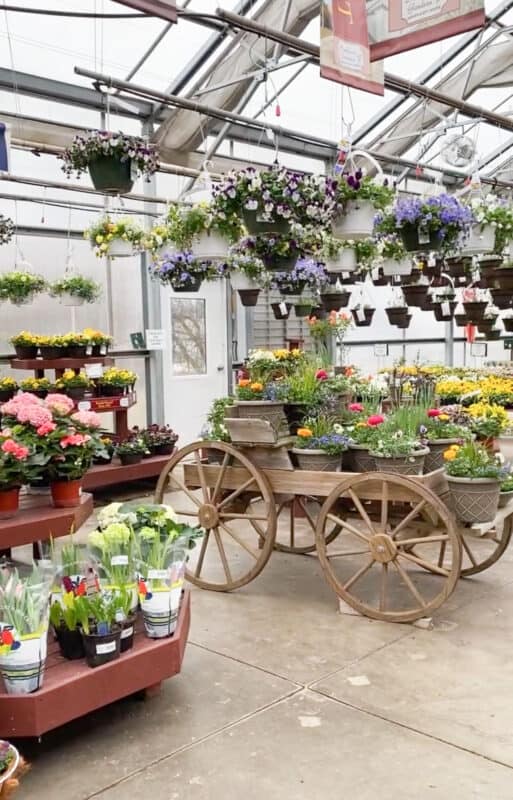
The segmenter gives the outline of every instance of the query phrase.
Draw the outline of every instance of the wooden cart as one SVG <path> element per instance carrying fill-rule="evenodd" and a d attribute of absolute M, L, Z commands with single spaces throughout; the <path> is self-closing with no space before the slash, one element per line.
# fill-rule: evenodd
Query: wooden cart
<path fill-rule="evenodd" d="M 295 469 L 290 454 L 291 439 L 280 438 L 269 423 L 261 420 L 227 419 L 232 443 L 198 441 L 178 451 L 165 466 L 156 488 L 156 502 L 162 502 L 166 491 L 180 521 L 201 525 L 207 532 L 200 545 L 192 553 L 187 577 L 195 586 L 216 591 L 230 591 L 243 586 L 258 576 L 275 550 L 317 557 L 328 583 L 344 602 L 367 617 L 394 622 L 407 622 L 431 615 L 452 593 L 459 578 L 477 574 L 492 565 L 502 555 L 511 538 L 513 505 L 500 510 L 493 523 L 469 527 L 459 526 L 448 505 L 448 489 L 443 469 L 414 478 L 385 472 L 320 472 Z"/>

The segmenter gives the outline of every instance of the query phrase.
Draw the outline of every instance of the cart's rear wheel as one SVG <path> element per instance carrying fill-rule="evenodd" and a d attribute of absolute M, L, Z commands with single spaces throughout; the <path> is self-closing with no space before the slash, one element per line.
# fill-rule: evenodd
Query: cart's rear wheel
<path fill-rule="evenodd" d="M 178 451 L 165 466 L 160 476 L 156 490 L 155 502 L 160 503 L 167 500 L 175 511 L 178 521 L 205 528 L 205 535 L 191 553 L 186 576 L 194 584 L 202 588 L 218 591 L 229 591 L 247 584 L 259 574 L 267 562 L 273 549 L 276 531 L 276 514 L 275 501 L 268 480 L 248 459 L 231 445 L 221 442 L 195 442 Z M 258 508 L 252 507 L 256 501 Z M 258 523 L 258 530 L 253 526 Z"/>
<path fill-rule="evenodd" d="M 461 562 L 461 543 L 452 517 L 445 506 L 432 491 L 413 479 L 405 476 L 377 472 L 347 477 L 333 490 L 322 507 L 316 528 L 316 544 L 320 562 L 329 583 L 340 598 L 364 615 L 384 621 L 407 622 L 428 616 L 450 596 L 459 578 Z M 325 540 L 326 527 L 334 523 L 341 526 L 342 532 L 334 546 L 328 545 Z M 338 511 L 341 497 L 349 497 L 356 512 L 349 522 L 348 515 Z M 446 561 L 443 567 L 439 567 L 436 560 L 441 542 L 445 545 Z M 433 522 L 426 526 L 422 513 Z M 434 574 L 428 578 L 426 568 Z"/>
<path fill-rule="evenodd" d="M 314 552 L 316 548 L 315 535 L 317 520 L 324 498 L 313 496 L 291 495 L 284 495 L 276 498 L 277 529 L 274 549 L 283 552 L 298 554 L 306 554 Z M 328 543 L 333 541 L 338 535 L 341 529 L 339 525 L 334 524 L 329 527 L 326 539 Z M 255 512 L 259 507 L 259 501 L 252 501 L 252 508 Z M 258 531 L 260 522 L 253 522 L 254 527 Z"/>

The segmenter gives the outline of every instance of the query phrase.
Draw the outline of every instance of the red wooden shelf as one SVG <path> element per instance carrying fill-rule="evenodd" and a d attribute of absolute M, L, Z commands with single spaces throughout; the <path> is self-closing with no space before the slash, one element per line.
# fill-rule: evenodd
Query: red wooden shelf
<path fill-rule="evenodd" d="M 57 370 L 74 369 L 78 369 L 88 364 L 93 364 L 112 365 L 115 360 L 111 357 L 100 356 L 98 357 L 68 358 L 54 359 L 44 359 L 40 358 L 32 359 L 26 359 L 10 358 L 10 365 L 12 369 L 27 370 L 38 370 L 53 369 Z"/>
<path fill-rule="evenodd" d="M 49 651 L 42 688 L 30 695 L 10 695 L 0 692 L 0 737 L 7 738 L 39 736 L 70 721 L 122 698 L 145 689 L 154 690 L 160 682 L 180 672 L 188 636 L 190 623 L 190 593 L 186 590 L 183 596 L 176 631 L 172 637 L 163 639 L 148 639 L 142 630 L 142 623 L 138 623 L 133 649 L 121 655 L 119 659 L 96 668 L 89 668 L 84 661 L 68 661 L 61 657 L 56 643 L 49 644 Z"/>
<path fill-rule="evenodd" d="M 93 499 L 91 494 L 83 493 L 80 506 L 73 508 L 53 508 L 50 496 L 45 494 L 21 495 L 20 500 L 20 509 L 16 515 L 10 519 L 0 520 L 0 550 L 58 537 L 67 535 L 73 530 L 77 530 L 93 512 Z"/>
<path fill-rule="evenodd" d="M 139 464 L 122 466 L 118 460 L 114 460 L 109 464 L 93 466 L 85 475 L 83 481 L 83 488 L 89 491 L 113 485 L 118 484 L 155 477 L 159 476 L 164 466 L 171 457 L 170 455 L 161 455 L 143 459 Z"/>

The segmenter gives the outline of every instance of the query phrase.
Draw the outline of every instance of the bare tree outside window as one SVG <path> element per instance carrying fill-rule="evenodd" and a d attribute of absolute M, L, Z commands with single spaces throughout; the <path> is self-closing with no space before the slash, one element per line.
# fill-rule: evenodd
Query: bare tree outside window
<path fill-rule="evenodd" d="M 171 298 L 172 357 L 172 374 L 176 376 L 197 375 L 206 374 L 207 369 L 206 354 L 206 340 L 205 299 L 191 299 Z"/>

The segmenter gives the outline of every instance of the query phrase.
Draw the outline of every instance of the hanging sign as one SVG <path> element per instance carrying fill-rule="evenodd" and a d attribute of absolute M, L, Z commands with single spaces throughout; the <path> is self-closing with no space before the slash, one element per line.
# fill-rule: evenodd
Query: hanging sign
<path fill-rule="evenodd" d="M 162 350 L 166 349 L 166 337 L 164 329 L 146 329 L 145 335 L 146 347 L 149 350 Z"/>
<path fill-rule="evenodd" d="M 0 122 L 0 172 L 9 172 L 9 154 L 10 150 L 9 133 L 6 124 Z"/>
<path fill-rule="evenodd" d="M 382 63 L 371 63 L 367 22 L 367 13 L 365 0 L 321 0 L 321 37 L 320 54 L 321 76 L 354 88 L 380 95 L 384 95 L 384 72 Z"/>
<path fill-rule="evenodd" d="M 160 17 L 170 22 L 177 23 L 177 11 L 175 2 L 170 0 L 117 0 L 117 2 L 135 9 L 149 15 Z"/>
<path fill-rule="evenodd" d="M 484 0 L 382 0 L 378 3 L 370 0 L 367 4 L 370 57 L 372 61 L 381 59 L 484 26 L 485 22 Z"/>
<path fill-rule="evenodd" d="M 487 344 L 484 342 L 475 342 L 471 344 L 471 357 L 482 358 L 487 356 Z"/>

